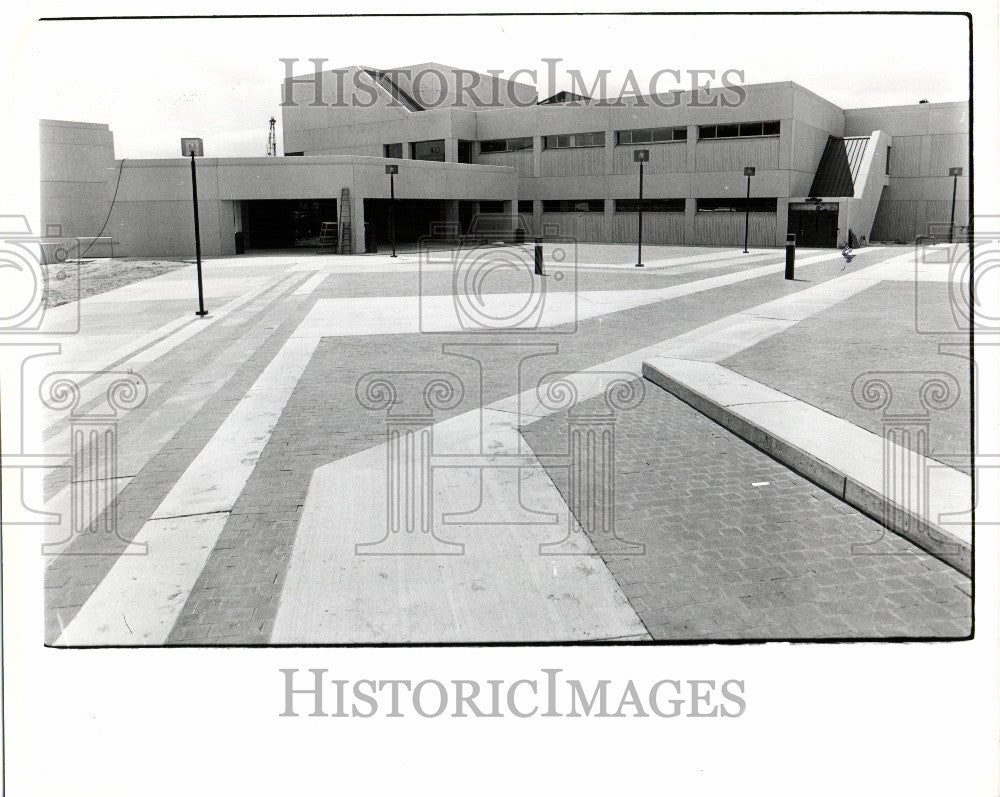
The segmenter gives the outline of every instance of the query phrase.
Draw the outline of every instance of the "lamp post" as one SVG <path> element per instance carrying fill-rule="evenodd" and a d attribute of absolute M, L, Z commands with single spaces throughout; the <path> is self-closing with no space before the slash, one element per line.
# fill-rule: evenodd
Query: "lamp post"
<path fill-rule="evenodd" d="M 639 165 L 639 188 L 638 211 L 638 250 L 636 267 L 643 267 L 642 256 L 643 205 L 643 193 L 644 163 L 649 161 L 649 149 L 638 149 L 633 152 L 634 159 Z"/>
<path fill-rule="evenodd" d="M 955 211 L 957 191 L 957 178 L 963 174 L 963 167 L 953 167 L 949 169 L 949 176 L 953 176 L 953 192 L 951 206 L 948 243 L 953 243 L 953 238 Z"/>
<path fill-rule="evenodd" d="M 203 140 L 199 138 L 181 138 L 182 155 L 190 155 L 193 204 L 196 262 L 199 310 L 195 312 L 197 316 L 206 316 L 207 312 L 204 307 L 199 218 L 195 157 L 203 155 Z"/>
<path fill-rule="evenodd" d="M 747 187 L 745 211 L 745 230 L 744 253 L 748 253 L 749 218 L 749 207 L 750 195 L 751 177 L 755 175 L 755 167 L 744 167 L 744 174 L 747 178 Z"/>
<path fill-rule="evenodd" d="M 390 164 L 385 167 L 386 174 L 390 175 L 390 195 L 389 218 L 390 235 L 392 250 L 391 257 L 396 258 L 396 253 L 395 224 L 394 217 L 395 213 L 394 208 L 395 204 L 394 183 L 394 178 L 398 171 L 398 164 Z"/>

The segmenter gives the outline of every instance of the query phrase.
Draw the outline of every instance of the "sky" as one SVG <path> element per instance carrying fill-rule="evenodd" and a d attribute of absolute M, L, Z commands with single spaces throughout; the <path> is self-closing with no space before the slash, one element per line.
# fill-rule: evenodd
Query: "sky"
<path fill-rule="evenodd" d="M 281 58 L 299 58 L 296 74 L 311 72 L 310 58 L 327 58 L 326 68 L 360 64 L 384 68 L 432 61 L 475 70 L 538 69 L 540 96 L 548 95 L 544 58 L 560 59 L 555 90 L 572 88 L 566 70 L 579 70 L 590 83 L 601 69 L 610 70 L 608 89 L 616 95 L 630 69 L 644 85 L 658 69 L 743 70 L 745 84 L 792 80 L 844 108 L 968 99 L 968 21 L 962 16 L 619 16 L 213 20 L 108 20 L 35 23 L 21 47 L 31 69 L 36 117 L 107 123 L 115 134 L 116 157 L 178 157 L 181 136 L 203 137 L 206 156 L 265 155 L 269 117 L 278 117 L 280 150 L 280 86 L 285 73 Z"/>

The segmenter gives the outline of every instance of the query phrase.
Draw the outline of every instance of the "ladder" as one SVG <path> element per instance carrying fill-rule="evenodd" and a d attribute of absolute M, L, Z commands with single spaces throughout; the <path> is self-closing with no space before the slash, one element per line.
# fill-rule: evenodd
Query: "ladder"
<path fill-rule="evenodd" d="M 325 221 L 321 223 L 320 234 L 320 250 L 321 252 L 328 247 L 335 251 L 338 246 L 337 222 L 329 221 Z"/>
<path fill-rule="evenodd" d="M 348 188 L 343 188 L 341 193 L 340 204 L 339 243 L 338 252 L 341 254 L 352 254 L 351 206 L 350 193 Z"/>

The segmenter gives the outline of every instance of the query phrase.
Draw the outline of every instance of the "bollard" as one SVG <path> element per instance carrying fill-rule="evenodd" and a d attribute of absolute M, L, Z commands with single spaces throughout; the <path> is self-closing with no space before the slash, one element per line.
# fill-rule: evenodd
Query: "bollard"
<path fill-rule="evenodd" d="M 543 251 L 542 246 L 543 238 L 535 238 L 534 261 L 534 274 L 544 276 L 543 271 Z"/>
<path fill-rule="evenodd" d="M 794 280 L 795 248 L 795 234 L 788 233 L 786 241 L 786 248 L 785 269 L 784 278 L 787 280 Z"/>

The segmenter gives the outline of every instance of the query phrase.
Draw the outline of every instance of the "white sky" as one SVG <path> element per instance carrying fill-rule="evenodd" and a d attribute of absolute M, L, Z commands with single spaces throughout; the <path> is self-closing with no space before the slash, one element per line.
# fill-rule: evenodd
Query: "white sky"
<path fill-rule="evenodd" d="M 308 58 L 328 58 L 327 69 L 357 63 L 386 68 L 429 61 L 472 69 L 538 69 L 540 95 L 546 95 L 544 58 L 562 58 L 559 89 L 571 87 L 565 69 L 579 69 L 590 83 L 599 69 L 610 69 L 609 86 L 615 92 L 630 68 L 644 83 L 659 69 L 744 69 L 747 84 L 791 79 L 842 107 L 964 100 L 968 97 L 968 26 L 964 16 L 844 16 L 604 17 L 541 17 L 354 19 L 84 21 L 38 23 L 24 43 L 30 50 L 37 117 L 109 123 L 114 132 L 118 157 L 175 157 L 181 136 L 204 137 L 206 156 L 264 155 L 270 115 L 280 120 L 280 86 L 285 71 L 278 58 L 300 58 L 298 74 L 312 71 Z"/>

